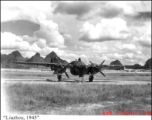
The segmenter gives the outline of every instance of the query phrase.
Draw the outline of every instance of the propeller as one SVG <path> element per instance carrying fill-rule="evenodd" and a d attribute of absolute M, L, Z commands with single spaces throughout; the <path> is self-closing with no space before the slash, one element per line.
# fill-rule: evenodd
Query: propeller
<path fill-rule="evenodd" d="M 104 73 L 101 71 L 99 72 L 105 77 L 106 77 Z"/>
<path fill-rule="evenodd" d="M 93 67 L 97 67 L 99 66 L 95 66 L 97 65 L 95 64 L 90 61 L 89 61 Z"/>
<path fill-rule="evenodd" d="M 90 60 L 89 62 L 92 64 L 93 64 Z"/>
<path fill-rule="evenodd" d="M 53 63 L 53 58 L 51 58 L 50 63 Z M 53 66 L 51 64 L 51 70 L 53 70 Z"/>
<path fill-rule="evenodd" d="M 69 76 L 65 70 L 65 72 L 66 75 L 69 79 Z"/>
<path fill-rule="evenodd" d="M 105 61 L 104 59 L 103 62 L 99 65 L 101 66 Z"/>
<path fill-rule="evenodd" d="M 95 66 L 94 67 L 98 68 L 99 72 L 105 77 L 105 75 L 101 70 L 101 68 L 103 64 L 105 61 L 104 59 L 103 62 L 98 66 L 99 65 Z M 91 63 L 92 66 L 94 64 L 90 61 L 88 61 Z"/>
<path fill-rule="evenodd" d="M 99 66 L 100 73 L 105 77 L 105 75 L 101 70 L 101 68 L 103 64 L 105 61 L 104 59 L 103 61 Z"/>
<path fill-rule="evenodd" d="M 53 59 L 52 61 L 53 58 L 51 58 L 50 63 L 53 63 Z"/>
<path fill-rule="evenodd" d="M 56 57 L 58 64 L 63 68 L 61 69 L 65 69 L 64 70 L 65 75 L 69 78 L 69 76 L 65 70 L 67 70 L 65 68 L 67 67 L 63 67 L 59 61 L 57 57 Z"/>

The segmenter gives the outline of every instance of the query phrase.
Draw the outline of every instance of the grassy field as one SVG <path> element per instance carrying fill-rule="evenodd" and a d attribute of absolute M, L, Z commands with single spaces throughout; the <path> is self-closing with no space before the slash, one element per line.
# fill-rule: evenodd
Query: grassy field
<path fill-rule="evenodd" d="M 151 84 L 143 85 L 110 85 L 88 84 L 84 84 L 80 83 L 74 84 L 71 83 L 67 84 L 33 84 L 11 83 L 6 83 L 1 87 L 4 89 L 6 97 L 8 108 L 9 106 L 9 112 L 13 113 L 30 114 L 58 114 L 75 115 L 100 115 L 104 111 L 112 111 L 114 115 L 116 111 L 117 112 L 126 111 L 132 112 L 133 111 L 139 112 L 140 115 L 143 111 L 147 112 L 151 111 Z"/>
<path fill-rule="evenodd" d="M 57 81 L 56 75 L 52 75 L 52 71 L 45 71 L 37 70 L 39 71 L 31 70 L 5 70 L 1 71 L 1 76 L 4 80 L 2 86 L 7 104 L 8 112 L 12 113 L 29 114 L 44 114 L 75 115 L 101 115 L 103 111 L 110 111 L 114 114 L 117 112 L 127 111 L 128 112 L 139 112 L 140 115 L 143 112 L 151 112 L 151 73 L 130 73 L 119 71 L 102 71 L 107 75 L 104 77 L 100 74 L 96 74 L 94 78 L 94 82 L 91 83 L 87 82 L 83 83 L 74 81 L 78 81 L 78 76 L 73 76 L 68 72 L 70 78 L 68 79 L 63 73 L 63 82 L 54 82 L 46 81 L 46 79 L 50 79 L 52 81 Z M 84 79 L 88 82 L 88 75 L 85 75 Z M 123 81 L 123 84 L 111 84 L 112 83 L 117 83 Z M 18 80 L 15 83 L 14 80 Z M 110 84 L 105 84 L 109 82 Z M 27 81 L 23 81 L 27 79 Z M 36 81 L 32 81 L 35 79 Z M 135 84 L 129 84 L 134 83 Z"/>

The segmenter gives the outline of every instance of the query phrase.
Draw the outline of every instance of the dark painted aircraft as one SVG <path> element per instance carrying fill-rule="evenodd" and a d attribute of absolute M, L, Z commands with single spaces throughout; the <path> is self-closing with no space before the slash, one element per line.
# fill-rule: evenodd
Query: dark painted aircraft
<path fill-rule="evenodd" d="M 66 69 L 68 65 L 69 64 L 61 64 L 58 60 L 57 58 L 52 58 L 50 62 L 50 63 L 35 62 L 14 62 L 12 63 L 18 64 L 22 64 L 33 65 L 37 65 L 38 66 L 39 65 L 47 67 L 50 67 L 51 70 L 55 72 L 52 74 L 57 74 L 58 81 L 61 81 L 62 75 L 64 72 L 69 79 L 69 76 L 66 71 Z M 57 59 L 58 63 L 56 63 L 55 64 L 54 59 Z"/>
<path fill-rule="evenodd" d="M 94 78 L 94 75 L 98 73 L 99 71 L 104 77 L 105 75 L 101 70 L 103 66 L 104 61 L 99 65 L 98 65 L 94 63 L 90 62 L 91 63 L 90 65 L 86 65 L 82 62 L 80 58 L 77 60 L 71 62 L 67 64 L 61 64 L 57 58 L 54 58 L 52 59 L 51 59 L 50 63 L 38 63 L 22 62 L 15 62 L 13 63 L 20 64 L 27 64 L 36 65 L 40 65 L 48 67 L 50 67 L 52 71 L 54 71 L 53 75 L 54 74 L 57 74 L 58 81 L 61 81 L 62 77 L 62 75 L 64 72 L 69 79 L 69 76 L 66 71 L 66 69 L 70 69 L 70 73 L 73 75 L 78 75 L 76 76 L 82 77 L 82 82 L 84 82 L 84 75 L 87 75 L 85 74 L 89 75 L 89 82 L 92 82 Z M 57 61 L 57 63 L 54 62 L 54 59 L 56 59 Z"/>

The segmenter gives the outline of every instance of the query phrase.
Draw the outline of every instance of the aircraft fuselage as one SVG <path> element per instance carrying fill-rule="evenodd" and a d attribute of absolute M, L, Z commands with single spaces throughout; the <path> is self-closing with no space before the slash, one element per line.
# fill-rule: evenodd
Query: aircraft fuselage
<path fill-rule="evenodd" d="M 79 61 L 74 61 L 70 63 L 70 71 L 72 75 L 79 75 L 79 77 L 83 77 L 84 73 L 85 75 L 88 70 L 86 66 L 83 62 Z"/>

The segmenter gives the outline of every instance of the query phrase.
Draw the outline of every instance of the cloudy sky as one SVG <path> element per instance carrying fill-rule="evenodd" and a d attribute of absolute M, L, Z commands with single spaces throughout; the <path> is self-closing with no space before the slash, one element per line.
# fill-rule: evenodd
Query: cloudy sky
<path fill-rule="evenodd" d="M 88 65 L 89 61 L 100 63 L 104 60 L 106 60 L 105 64 L 108 64 L 112 61 L 118 59 L 124 64 L 132 64 L 139 63 L 143 65 L 147 59 L 151 58 L 151 1 L 127 1 L 129 2 L 121 1 L 102 1 L 104 2 L 96 1 L 85 1 L 75 2 L 71 1 L 67 2 L 61 1 L 20 1 L 1 1 L 1 54 L 8 54 L 15 50 L 19 50 L 24 57 L 29 57 L 33 56 L 36 52 L 40 53 L 43 58 L 52 51 L 55 51 L 59 57 L 68 61 L 72 61 L 81 57 L 82 61 Z"/>

